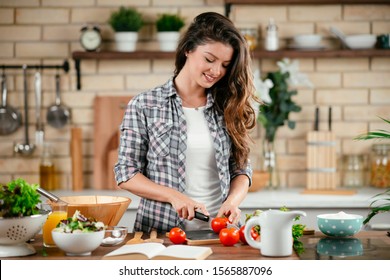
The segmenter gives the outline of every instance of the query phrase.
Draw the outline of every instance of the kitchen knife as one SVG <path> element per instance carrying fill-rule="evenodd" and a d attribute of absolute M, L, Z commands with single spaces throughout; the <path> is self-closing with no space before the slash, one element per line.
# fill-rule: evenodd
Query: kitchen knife
<path fill-rule="evenodd" d="M 203 221 L 208 222 L 210 217 L 200 212 L 196 211 L 195 212 L 195 218 Z"/>
<path fill-rule="evenodd" d="M 315 116 L 314 127 L 314 131 L 319 131 L 319 109 L 320 108 L 316 107 L 315 112 Z"/>

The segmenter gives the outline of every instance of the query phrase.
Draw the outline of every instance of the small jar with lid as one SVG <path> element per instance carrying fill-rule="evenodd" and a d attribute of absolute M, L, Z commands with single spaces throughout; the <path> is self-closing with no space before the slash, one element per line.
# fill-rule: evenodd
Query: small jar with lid
<path fill-rule="evenodd" d="M 249 48 L 251 52 L 252 51 L 255 50 L 258 44 L 258 33 L 257 29 L 253 28 L 241 28 L 240 31 L 243 36 L 246 40 Z"/>
<path fill-rule="evenodd" d="M 365 163 L 365 155 L 350 154 L 352 155 L 344 155 L 342 163 L 342 172 L 343 176 L 342 177 L 343 181 L 342 182 L 343 186 L 350 188 L 359 188 L 365 186 L 365 170 L 366 172 Z"/>
<path fill-rule="evenodd" d="M 375 144 L 372 146 L 371 159 L 371 174 L 370 185 L 374 187 L 385 188 L 390 187 L 390 144 L 379 143 L 381 144 Z"/>

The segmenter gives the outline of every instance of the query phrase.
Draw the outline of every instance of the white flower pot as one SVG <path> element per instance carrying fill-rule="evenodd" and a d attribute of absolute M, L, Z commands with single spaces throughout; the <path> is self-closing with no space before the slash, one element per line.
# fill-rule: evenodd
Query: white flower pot
<path fill-rule="evenodd" d="M 119 51 L 128 52 L 135 51 L 137 42 L 138 40 L 138 32 L 116 32 L 115 34 L 116 50 Z"/>
<path fill-rule="evenodd" d="M 177 47 L 180 36 L 180 33 L 178 32 L 158 32 L 157 34 L 157 38 L 159 42 L 161 52 L 162 51 L 175 51 Z"/>

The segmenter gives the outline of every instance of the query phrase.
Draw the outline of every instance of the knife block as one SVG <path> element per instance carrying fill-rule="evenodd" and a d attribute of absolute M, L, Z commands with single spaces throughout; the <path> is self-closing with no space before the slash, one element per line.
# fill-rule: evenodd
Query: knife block
<path fill-rule="evenodd" d="M 336 166 L 337 162 L 336 155 L 336 146 L 335 135 L 329 131 L 312 131 L 307 134 L 307 190 L 332 190 L 336 189 L 337 180 Z"/>

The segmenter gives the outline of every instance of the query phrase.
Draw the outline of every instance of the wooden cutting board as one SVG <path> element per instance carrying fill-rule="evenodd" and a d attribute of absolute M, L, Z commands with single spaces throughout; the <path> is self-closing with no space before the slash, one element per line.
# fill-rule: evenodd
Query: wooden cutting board
<path fill-rule="evenodd" d="M 186 244 L 189 245 L 195 245 L 193 246 L 202 245 L 216 244 L 220 243 L 219 236 L 219 235 L 211 230 L 195 230 L 191 231 L 186 231 Z M 169 232 L 167 232 L 166 235 L 169 239 Z"/>
<path fill-rule="evenodd" d="M 97 96 L 94 101 L 94 163 L 94 189 L 114 189 L 117 187 L 113 173 L 113 166 L 117 160 L 117 151 L 119 144 L 119 126 L 122 121 L 126 107 L 132 96 Z"/>

